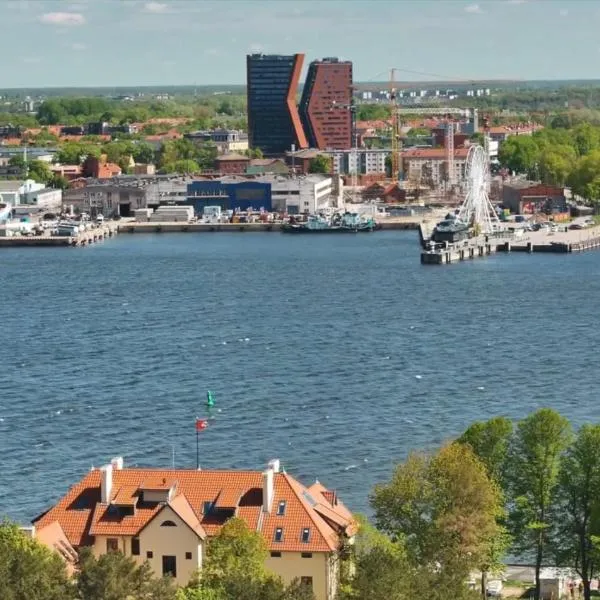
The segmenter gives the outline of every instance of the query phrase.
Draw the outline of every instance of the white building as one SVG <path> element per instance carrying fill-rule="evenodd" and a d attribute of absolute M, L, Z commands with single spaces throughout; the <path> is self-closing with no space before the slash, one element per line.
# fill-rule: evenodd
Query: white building
<path fill-rule="evenodd" d="M 42 189 L 25 192 L 20 199 L 20 204 L 34 206 L 46 210 L 60 210 L 62 203 L 62 189 L 42 188 Z"/>
<path fill-rule="evenodd" d="M 333 179 L 327 175 L 314 174 L 305 176 L 291 177 L 278 176 L 257 178 L 257 181 L 271 183 L 272 205 L 274 211 L 284 211 L 290 214 L 311 213 L 336 203 L 333 192 Z"/>
<path fill-rule="evenodd" d="M 27 194 L 39 191 L 45 188 L 44 184 L 37 183 L 33 180 L 27 180 L 23 181 L 0 181 L 0 203 L 8 203 L 14 206 L 16 206 L 21 203 L 21 199 Z"/>
<path fill-rule="evenodd" d="M 386 172 L 386 167 L 385 165 L 386 157 L 390 155 L 390 150 L 382 149 L 370 149 L 360 148 L 355 151 L 351 150 L 338 150 L 324 151 L 323 154 L 329 155 L 333 161 L 333 170 L 334 174 L 348 174 L 354 172 L 365 175 L 372 174 L 382 174 Z"/>

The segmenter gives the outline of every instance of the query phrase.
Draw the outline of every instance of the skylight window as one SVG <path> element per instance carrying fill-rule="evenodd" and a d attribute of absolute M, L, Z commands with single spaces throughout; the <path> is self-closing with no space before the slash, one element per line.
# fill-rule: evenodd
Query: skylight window
<path fill-rule="evenodd" d="M 304 528 L 302 531 L 301 539 L 303 543 L 308 543 L 310 540 L 310 528 Z"/>
<path fill-rule="evenodd" d="M 279 527 L 275 529 L 274 537 L 274 541 L 277 542 L 282 542 L 283 540 L 283 528 Z"/>
<path fill-rule="evenodd" d="M 278 516 L 282 516 L 285 515 L 286 507 L 286 502 L 285 500 L 281 500 L 278 505 L 277 514 Z"/>

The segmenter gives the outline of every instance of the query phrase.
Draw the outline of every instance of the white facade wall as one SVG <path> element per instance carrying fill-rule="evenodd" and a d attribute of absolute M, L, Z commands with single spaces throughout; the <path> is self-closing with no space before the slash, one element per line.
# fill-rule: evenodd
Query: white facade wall
<path fill-rule="evenodd" d="M 317 211 L 320 207 L 327 205 L 331 197 L 333 190 L 333 180 L 329 177 L 319 178 L 310 176 L 291 179 L 277 179 L 271 182 L 272 194 L 274 209 L 295 213 L 302 213 L 306 212 L 313 213 Z"/>

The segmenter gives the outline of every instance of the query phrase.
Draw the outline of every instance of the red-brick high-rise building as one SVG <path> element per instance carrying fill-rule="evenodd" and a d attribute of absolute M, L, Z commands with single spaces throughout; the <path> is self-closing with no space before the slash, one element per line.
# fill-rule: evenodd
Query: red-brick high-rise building
<path fill-rule="evenodd" d="M 353 145 L 353 135 L 354 123 L 353 112 L 350 107 L 352 103 L 352 88 L 353 82 L 352 63 L 348 61 L 340 61 L 336 58 L 325 58 L 319 61 L 313 61 L 309 66 L 300 106 L 300 113 L 305 131 L 310 147 L 321 149 L 350 149 Z"/>

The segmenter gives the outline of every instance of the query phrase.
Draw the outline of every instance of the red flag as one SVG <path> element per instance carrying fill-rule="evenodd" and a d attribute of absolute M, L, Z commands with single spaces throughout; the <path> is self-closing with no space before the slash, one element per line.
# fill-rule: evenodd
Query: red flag
<path fill-rule="evenodd" d="M 206 419 L 202 419 L 196 418 L 196 431 L 200 431 L 206 429 L 208 425 L 208 423 Z"/>

